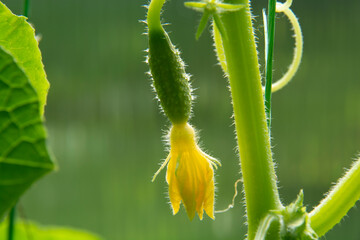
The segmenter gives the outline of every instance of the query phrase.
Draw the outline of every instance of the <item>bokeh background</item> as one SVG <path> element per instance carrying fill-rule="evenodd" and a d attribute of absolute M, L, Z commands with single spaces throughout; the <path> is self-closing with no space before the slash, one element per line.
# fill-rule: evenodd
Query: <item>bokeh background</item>
<path fill-rule="evenodd" d="M 229 212 L 217 215 L 215 221 L 209 219 L 188 221 L 183 208 L 177 216 L 172 216 L 166 193 L 165 170 L 154 183 L 150 181 L 160 162 L 167 155 L 162 138 L 170 124 L 160 112 L 145 72 L 149 69 L 144 62 L 147 43 L 144 24 L 138 21 L 145 18 L 146 10 L 142 5 L 147 4 L 147 0 L 89 0 L 85 1 L 73 0 L 33 0 L 31 4 L 30 20 L 42 38 L 40 46 L 51 87 L 46 108 L 46 123 L 48 128 L 50 145 L 57 159 L 59 170 L 47 176 L 35 184 L 22 198 L 21 204 L 27 218 L 49 225 L 62 225 L 92 231 L 110 240 L 165 239 L 223 239 L 243 239 L 246 231 L 242 196 L 237 197 L 235 207 Z M 301 21 L 305 40 L 303 61 L 296 77 L 285 89 L 273 95 L 273 150 L 276 161 L 281 197 L 286 204 L 293 201 L 300 189 L 304 189 L 306 206 L 311 210 L 356 157 L 360 149 L 360 14 L 360 1 L 299 0 L 294 2 L 292 8 Z M 200 130 L 201 142 L 208 152 L 222 161 L 223 165 L 216 173 L 217 186 L 216 209 L 225 208 L 230 202 L 234 192 L 234 182 L 240 177 L 229 92 L 224 78 L 214 54 L 210 35 L 207 31 L 197 42 L 194 37 L 200 17 L 197 13 L 185 8 L 181 0 L 172 0 L 167 3 L 163 17 L 165 21 L 172 23 L 167 28 L 173 41 L 181 50 L 188 72 L 192 74 L 193 84 L 197 97 L 191 122 Z M 286 70 L 292 58 L 293 44 L 291 28 L 286 18 L 279 13 L 276 29 L 275 64 L 275 78 L 279 78 Z M 339 239 L 360 240 L 360 210 L 354 207 L 341 223 L 325 236 L 327 240 Z M 261 11 L 268 3 L 264 0 L 253 0 L 254 19 L 259 45 L 259 54 L 263 67 L 263 31 Z M 4 0 L 5 4 L 17 14 L 22 14 L 22 0 Z"/>

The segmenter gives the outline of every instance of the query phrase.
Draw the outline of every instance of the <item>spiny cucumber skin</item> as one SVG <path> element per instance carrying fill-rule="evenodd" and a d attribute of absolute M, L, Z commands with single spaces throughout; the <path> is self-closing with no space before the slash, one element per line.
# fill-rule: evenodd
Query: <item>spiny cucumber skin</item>
<path fill-rule="evenodd" d="M 173 124 L 185 123 L 189 119 L 191 112 L 191 100 L 192 100 L 190 83 L 189 82 L 189 75 L 186 74 L 184 64 L 180 57 L 179 51 L 173 46 L 167 33 L 162 29 L 158 29 L 154 30 L 150 30 L 148 35 L 149 37 L 149 64 L 154 86 L 162 108 L 169 119 Z"/>

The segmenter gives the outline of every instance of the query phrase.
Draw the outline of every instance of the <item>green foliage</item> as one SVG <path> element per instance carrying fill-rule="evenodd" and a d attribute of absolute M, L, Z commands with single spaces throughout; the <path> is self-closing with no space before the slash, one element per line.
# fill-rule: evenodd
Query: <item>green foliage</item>
<path fill-rule="evenodd" d="M 101 240 L 101 238 L 87 232 L 68 228 L 58 227 L 44 227 L 34 223 L 35 222 L 28 222 L 18 221 L 15 226 L 15 231 L 14 240 L 26 240 L 30 239 L 43 240 Z M 7 232 L 7 225 L 5 220 L 0 226 L 0 239 L 5 239 Z"/>
<path fill-rule="evenodd" d="M 303 202 L 304 196 L 303 191 L 301 190 L 296 201 L 287 206 L 280 211 L 275 211 L 274 214 L 277 214 L 280 220 L 280 235 L 281 239 L 291 240 L 294 239 L 309 240 L 318 239 L 318 237 L 311 227 L 310 224 L 308 215 L 306 211 L 306 207 L 303 206 Z"/>
<path fill-rule="evenodd" d="M 54 165 L 49 155 L 46 145 L 46 133 L 43 124 L 43 120 L 39 109 L 40 101 L 35 90 L 31 85 L 26 75 L 18 65 L 13 57 L 7 53 L 0 47 L 0 219 L 4 214 L 33 182 L 54 168 Z"/>
<path fill-rule="evenodd" d="M 294 202 L 283 208 L 279 210 L 270 211 L 262 220 L 259 225 L 256 235 L 255 240 L 262 240 L 266 237 L 270 230 L 271 225 L 275 226 L 279 226 L 279 238 L 282 240 L 314 240 L 319 239 L 317 235 L 311 227 L 310 224 L 309 217 L 303 204 L 304 195 L 302 189 L 297 198 Z"/>
<path fill-rule="evenodd" d="M 226 12 L 237 11 L 245 7 L 245 5 L 243 4 L 230 4 L 213 1 L 206 1 L 204 2 L 185 2 L 185 6 L 193 9 L 197 11 L 203 12 L 203 15 L 200 21 L 196 35 L 196 40 L 197 38 L 198 40 L 202 33 L 205 29 L 209 18 L 213 18 L 214 24 L 221 33 L 224 38 L 225 36 L 225 32 L 224 27 L 221 21 L 219 14 L 222 13 Z"/>
<path fill-rule="evenodd" d="M 33 86 L 37 93 L 39 98 L 39 105 L 41 116 L 44 112 L 44 108 L 49 87 L 49 84 L 47 80 L 42 61 L 41 53 L 38 47 L 38 43 L 35 37 L 35 32 L 32 26 L 27 22 L 25 17 L 14 15 L 4 4 L 0 2 L 0 44 L 5 50 L 11 54 L 20 67 L 28 77 L 32 86 Z"/>

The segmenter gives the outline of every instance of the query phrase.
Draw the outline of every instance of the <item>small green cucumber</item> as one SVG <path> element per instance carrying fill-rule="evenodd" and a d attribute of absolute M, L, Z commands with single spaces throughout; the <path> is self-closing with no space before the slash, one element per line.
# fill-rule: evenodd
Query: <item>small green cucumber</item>
<path fill-rule="evenodd" d="M 148 61 L 150 68 L 150 72 L 153 80 L 153 84 L 162 108 L 164 112 L 171 122 L 175 124 L 187 122 L 190 116 L 192 99 L 190 81 L 189 83 L 190 76 L 185 71 L 185 67 L 179 52 L 172 43 L 168 35 L 161 25 L 160 20 L 160 12 L 163 2 L 152 1 L 149 8 L 148 17 L 149 56 Z"/>

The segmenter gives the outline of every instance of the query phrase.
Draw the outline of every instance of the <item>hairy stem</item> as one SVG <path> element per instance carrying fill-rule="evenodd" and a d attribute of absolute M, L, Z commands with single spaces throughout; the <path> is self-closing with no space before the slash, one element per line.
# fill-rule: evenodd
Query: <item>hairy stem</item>
<path fill-rule="evenodd" d="M 332 189 L 326 197 L 321 202 L 310 214 L 311 226 L 313 230 L 317 233 L 319 237 L 323 236 L 327 232 L 335 226 L 339 222 L 355 204 L 360 198 L 360 159 L 358 159 L 351 168 L 338 182 Z"/>
<path fill-rule="evenodd" d="M 270 139 L 266 119 L 259 66 L 254 35 L 252 26 L 249 0 L 228 0 L 227 3 L 234 4 L 246 4 L 245 8 L 235 12 L 225 13 L 220 16 L 226 32 L 226 38 L 216 40 L 217 43 L 222 42 L 225 55 L 227 72 L 229 79 L 234 111 L 235 123 L 240 156 L 241 167 L 243 178 L 247 212 L 248 228 L 248 239 L 251 240 L 255 238 L 257 229 L 261 220 L 269 211 L 282 208 L 278 192 L 275 173 L 270 144 Z M 220 35 L 215 33 L 215 37 Z M 278 239 L 274 237 L 270 239 Z"/>

